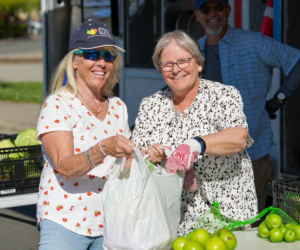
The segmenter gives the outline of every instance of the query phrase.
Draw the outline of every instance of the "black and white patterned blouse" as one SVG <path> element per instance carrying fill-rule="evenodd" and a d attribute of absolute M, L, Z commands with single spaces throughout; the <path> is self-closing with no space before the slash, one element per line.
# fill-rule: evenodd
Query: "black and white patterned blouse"
<path fill-rule="evenodd" d="M 156 93 L 150 97 L 143 99 L 140 105 L 134 131 L 132 137 L 132 141 L 141 149 L 146 149 L 154 143 L 171 146 L 173 150 L 189 138 L 197 136 L 202 136 L 218 132 L 225 129 L 235 127 L 243 127 L 248 129 L 246 118 L 243 111 L 243 102 L 240 93 L 236 88 L 218 83 L 202 79 L 199 87 L 198 92 L 192 105 L 184 111 L 184 115 L 173 107 L 173 94 L 170 88 Z M 219 202 L 223 217 L 244 221 L 252 218 L 257 215 L 257 200 L 254 182 L 254 178 L 251 161 L 245 149 L 243 152 L 228 156 L 209 155 L 199 156 L 193 165 L 193 169 L 197 178 L 197 191 L 182 192 L 182 220 L 179 230 L 179 234 L 182 235 L 191 231 L 197 222 L 209 208 L 213 206 L 213 201 Z M 250 147 L 254 142 L 248 134 L 247 143 L 247 147 Z"/>

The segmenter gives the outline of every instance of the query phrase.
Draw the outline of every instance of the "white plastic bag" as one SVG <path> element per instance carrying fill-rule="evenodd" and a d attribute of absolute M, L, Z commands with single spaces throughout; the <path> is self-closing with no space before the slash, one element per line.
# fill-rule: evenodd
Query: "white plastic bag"
<path fill-rule="evenodd" d="M 177 236 L 180 218 L 181 195 L 184 175 L 179 174 L 168 174 L 163 167 L 160 171 L 150 172 L 144 158 L 138 149 L 135 148 L 135 152 L 132 163 L 131 170 L 125 170 L 121 172 L 125 163 L 125 159 L 120 159 L 115 163 L 113 171 L 104 187 L 103 194 L 104 220 L 104 238 L 103 247 L 107 250 L 117 250 L 122 249 L 139 250 L 172 249 L 172 242 Z"/>

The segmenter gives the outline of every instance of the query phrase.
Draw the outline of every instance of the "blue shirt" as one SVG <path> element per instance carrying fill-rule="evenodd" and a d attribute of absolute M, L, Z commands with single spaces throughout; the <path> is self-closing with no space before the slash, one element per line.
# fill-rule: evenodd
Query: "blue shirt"
<path fill-rule="evenodd" d="M 206 44 L 205 47 L 205 52 L 206 58 L 204 66 L 202 72 L 202 78 L 205 79 L 209 79 L 209 80 L 222 83 L 223 81 L 221 71 L 221 67 L 219 51 L 219 45 L 210 45 Z"/>
<path fill-rule="evenodd" d="M 281 68 L 287 76 L 300 57 L 300 51 L 285 44 L 279 42 L 258 32 L 254 32 L 240 29 L 233 28 L 229 26 L 226 34 L 219 42 L 219 49 L 221 65 L 221 71 L 224 84 L 236 87 L 241 93 L 244 103 L 244 112 L 247 117 L 250 135 L 254 140 L 254 145 L 247 149 L 249 155 L 252 161 L 259 159 L 270 153 L 273 143 L 273 136 L 269 116 L 265 108 L 267 95 L 271 85 L 273 68 Z M 201 50 L 205 52 L 206 35 L 198 40 Z M 291 94 L 283 84 L 280 89 L 288 98 Z"/>

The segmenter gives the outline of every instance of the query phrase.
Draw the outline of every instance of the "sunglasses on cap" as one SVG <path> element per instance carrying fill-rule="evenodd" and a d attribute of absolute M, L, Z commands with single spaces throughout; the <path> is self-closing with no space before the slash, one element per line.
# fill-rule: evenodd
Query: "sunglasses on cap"
<path fill-rule="evenodd" d="M 73 53 L 76 54 L 83 54 L 83 56 L 85 59 L 92 60 L 98 60 L 101 56 L 102 55 L 105 61 L 108 62 L 113 62 L 116 57 L 116 55 L 112 55 L 108 50 L 99 50 L 91 49 L 89 50 L 77 50 Z"/>
<path fill-rule="evenodd" d="M 224 4 L 220 3 L 214 6 L 215 7 L 210 7 L 206 5 L 203 5 L 200 9 L 203 14 L 209 14 L 211 11 L 213 9 L 218 12 L 222 12 L 224 10 L 225 6 Z"/>

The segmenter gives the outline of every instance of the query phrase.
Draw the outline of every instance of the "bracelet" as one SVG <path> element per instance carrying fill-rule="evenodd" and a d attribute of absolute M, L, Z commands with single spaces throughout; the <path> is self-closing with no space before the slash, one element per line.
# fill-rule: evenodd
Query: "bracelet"
<path fill-rule="evenodd" d="M 205 153 L 206 149 L 206 143 L 201 137 L 197 136 L 192 139 L 195 139 L 198 143 L 199 141 L 199 143 L 201 146 L 201 151 L 200 155 L 203 155 Z"/>
<path fill-rule="evenodd" d="M 90 147 L 86 152 L 86 161 L 87 161 L 89 166 L 92 168 L 98 167 L 97 166 L 97 164 L 96 166 L 92 159 L 90 153 Z"/>
<path fill-rule="evenodd" d="M 106 152 L 105 154 L 101 147 L 101 144 L 102 140 L 100 140 L 99 145 L 100 151 L 101 151 L 103 155 L 107 156 Z"/>
<path fill-rule="evenodd" d="M 90 162 L 88 155 L 90 153 L 89 150 L 89 148 L 86 152 L 86 160 L 89 166 L 89 167 L 93 168 L 93 167 Z"/>

